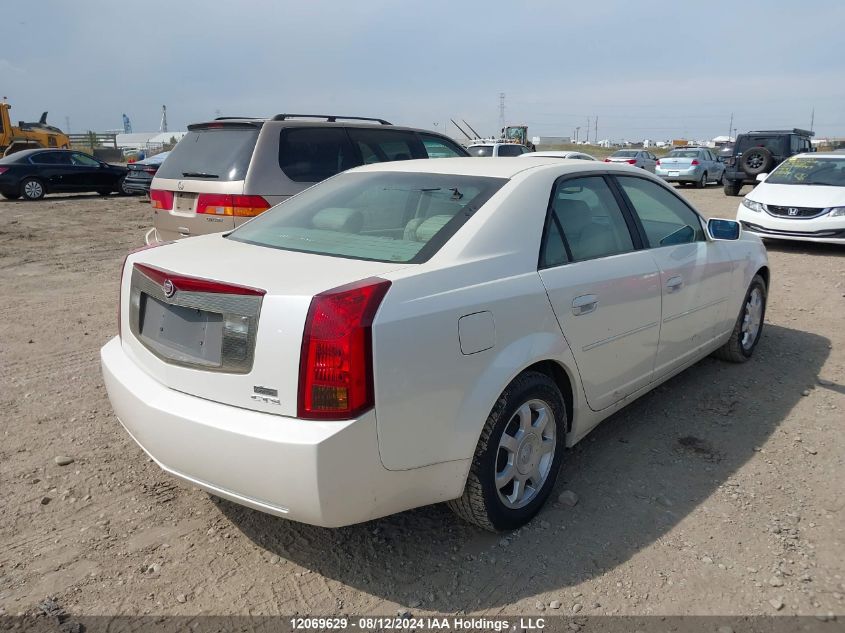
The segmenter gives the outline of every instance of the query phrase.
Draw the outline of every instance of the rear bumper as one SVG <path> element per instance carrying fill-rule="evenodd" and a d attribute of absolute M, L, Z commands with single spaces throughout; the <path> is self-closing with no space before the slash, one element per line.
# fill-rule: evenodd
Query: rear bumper
<path fill-rule="evenodd" d="M 680 170 L 675 170 L 665 169 L 661 167 L 657 167 L 654 174 L 668 182 L 698 182 L 705 171 L 699 166 L 688 169 Z"/>
<path fill-rule="evenodd" d="M 264 512 L 315 525 L 335 527 L 366 521 L 410 508 L 455 498 L 461 494 L 470 463 L 466 461 L 449 462 L 407 471 L 389 471 L 382 466 L 378 450 L 375 414 L 372 410 L 356 420 L 339 422 L 307 421 L 237 408 L 194 397 L 165 387 L 141 370 L 124 350 L 118 337 L 108 342 L 101 350 L 102 371 L 110 400 L 120 422 L 138 444 L 167 472 L 221 497 Z"/>
<path fill-rule="evenodd" d="M 141 193 L 148 193 L 150 188 L 151 180 L 133 180 L 128 178 L 124 179 L 123 188 L 128 191 L 131 191 Z"/>

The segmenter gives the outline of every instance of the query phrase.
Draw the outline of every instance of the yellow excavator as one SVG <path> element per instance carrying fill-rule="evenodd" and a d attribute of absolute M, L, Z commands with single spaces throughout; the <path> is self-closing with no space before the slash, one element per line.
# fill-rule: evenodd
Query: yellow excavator
<path fill-rule="evenodd" d="M 40 148 L 49 148 L 70 149 L 70 138 L 58 128 L 47 124 L 47 112 L 44 112 L 38 122 L 26 122 L 20 121 L 16 127 L 12 125 L 9 113 L 11 106 L 4 97 L 0 105 L 0 155 L 5 156 L 21 150 Z"/>

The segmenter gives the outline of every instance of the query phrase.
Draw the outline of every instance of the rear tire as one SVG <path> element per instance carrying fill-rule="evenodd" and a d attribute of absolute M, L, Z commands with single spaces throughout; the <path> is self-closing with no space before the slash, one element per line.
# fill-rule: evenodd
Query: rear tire
<path fill-rule="evenodd" d="M 702 189 L 706 187 L 707 181 L 707 174 L 705 171 L 700 179 L 700 180 L 695 183 L 696 188 Z"/>
<path fill-rule="evenodd" d="M 767 288 L 764 280 L 759 274 L 754 276 L 745 297 L 741 310 L 729 339 L 724 345 L 713 353 L 715 357 L 729 362 L 740 363 L 747 361 L 752 355 L 762 333 L 765 314 L 767 295 Z"/>
<path fill-rule="evenodd" d="M 449 507 L 464 520 L 490 531 L 513 530 L 527 523 L 540 510 L 554 487 L 563 456 L 567 423 L 566 409 L 559 388 L 547 375 L 538 372 L 528 371 L 516 377 L 499 397 L 487 419 L 476 449 L 462 496 L 448 503 Z"/>
<path fill-rule="evenodd" d="M 725 195 L 730 196 L 738 196 L 742 187 L 742 182 L 737 182 L 729 180 L 723 178 L 724 187 L 724 191 Z"/>
<path fill-rule="evenodd" d="M 125 176 L 118 181 L 118 194 L 122 196 L 129 196 L 136 195 L 136 192 L 125 188 Z"/>
<path fill-rule="evenodd" d="M 45 196 L 46 192 L 43 182 L 37 178 L 31 177 L 24 179 L 21 184 L 21 196 L 25 199 L 31 201 L 40 200 Z"/>

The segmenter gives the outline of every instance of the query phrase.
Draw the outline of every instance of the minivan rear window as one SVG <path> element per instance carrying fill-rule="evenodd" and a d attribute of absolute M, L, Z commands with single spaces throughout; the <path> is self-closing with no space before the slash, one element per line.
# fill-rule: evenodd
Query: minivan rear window
<path fill-rule="evenodd" d="M 506 183 L 506 179 L 473 176 L 408 172 L 358 172 L 341 174 L 315 186 L 280 204 L 229 234 L 230 239 L 272 248 L 371 261 L 418 263 L 427 260 L 449 240 L 466 220 Z"/>
<path fill-rule="evenodd" d="M 225 127 L 190 130 L 177 144 L 155 175 L 160 178 L 196 180 L 221 181 L 236 181 L 244 179 L 254 150 L 260 129 L 253 126 Z"/>

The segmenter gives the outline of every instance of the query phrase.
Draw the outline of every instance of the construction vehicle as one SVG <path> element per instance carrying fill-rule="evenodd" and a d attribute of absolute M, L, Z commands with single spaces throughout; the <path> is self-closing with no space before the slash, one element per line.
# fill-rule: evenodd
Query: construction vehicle
<path fill-rule="evenodd" d="M 59 129 L 46 123 L 47 112 L 43 113 L 38 122 L 26 122 L 20 121 L 16 127 L 12 125 L 9 113 L 11 107 L 4 98 L 0 106 L 0 155 L 5 156 L 21 150 L 41 148 L 51 148 L 70 149 L 70 138 Z"/>
<path fill-rule="evenodd" d="M 450 119 L 453 124 L 460 130 L 462 134 L 472 142 L 512 143 L 526 146 L 531 151 L 536 151 L 536 147 L 528 138 L 528 127 L 524 125 L 518 126 L 507 126 L 501 129 L 499 138 L 482 138 L 463 118 L 462 120 L 465 126 L 472 132 L 472 136 L 457 124 L 454 119 Z"/>

